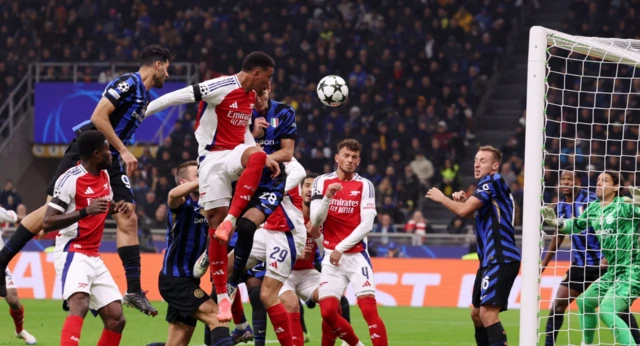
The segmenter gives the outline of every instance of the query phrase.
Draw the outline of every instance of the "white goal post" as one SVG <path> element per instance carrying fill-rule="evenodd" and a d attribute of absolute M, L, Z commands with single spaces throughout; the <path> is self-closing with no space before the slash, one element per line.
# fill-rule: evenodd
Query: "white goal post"
<path fill-rule="evenodd" d="M 547 120 L 547 108 L 556 105 L 546 97 L 553 88 L 548 84 L 549 73 L 557 73 L 579 78 L 580 90 L 554 88 L 562 97 L 562 102 L 558 103 L 565 106 L 565 94 L 576 93 L 591 93 L 595 95 L 608 93 L 596 88 L 595 92 L 583 90 L 581 86 L 583 78 L 594 78 L 596 86 L 600 79 L 618 80 L 623 79 L 633 83 L 633 75 L 640 64 L 640 41 L 609 38 L 583 37 L 570 35 L 538 26 L 530 28 L 527 78 L 525 164 L 523 217 L 523 237 L 521 275 L 521 301 L 519 346 L 537 346 L 544 331 L 544 316 L 540 313 L 540 263 L 543 246 L 541 208 L 544 202 L 545 185 L 544 176 L 546 148 L 545 147 Z M 633 70 L 631 77 L 617 75 L 610 77 L 597 75 L 572 75 L 566 71 L 552 71 L 549 63 L 550 53 L 549 46 L 568 52 L 566 59 L 587 63 L 614 64 L 616 72 L 621 66 Z M 630 111 L 637 111 L 628 105 L 623 108 L 611 108 L 625 114 Z M 579 102 L 575 110 L 590 106 L 581 106 Z M 577 59 L 571 58 L 574 54 L 583 58 Z M 599 107 L 593 106 L 594 111 Z"/>

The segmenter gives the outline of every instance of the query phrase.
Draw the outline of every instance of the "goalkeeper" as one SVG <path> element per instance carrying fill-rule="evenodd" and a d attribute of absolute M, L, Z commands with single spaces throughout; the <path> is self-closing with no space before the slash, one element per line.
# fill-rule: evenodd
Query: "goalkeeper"
<path fill-rule="evenodd" d="M 613 330 L 616 342 L 623 345 L 636 345 L 628 325 L 617 314 L 626 311 L 634 300 L 640 295 L 640 248 L 636 231 L 640 222 L 640 209 L 619 196 L 620 178 L 619 173 L 607 171 L 600 174 L 597 181 L 596 195 L 600 201 L 593 201 L 579 217 L 568 220 L 557 219 L 554 210 L 548 207 L 542 207 L 542 214 L 547 224 L 557 227 L 562 233 L 579 233 L 590 227 L 594 229 L 599 239 L 602 252 L 609 265 L 607 272 L 596 281 L 582 294 L 576 299 L 580 312 L 580 324 L 583 335 L 583 346 L 592 345 L 598 322 L 596 307 L 600 307 L 599 316 L 605 325 Z M 633 189 L 635 202 L 640 204 L 640 192 Z"/>

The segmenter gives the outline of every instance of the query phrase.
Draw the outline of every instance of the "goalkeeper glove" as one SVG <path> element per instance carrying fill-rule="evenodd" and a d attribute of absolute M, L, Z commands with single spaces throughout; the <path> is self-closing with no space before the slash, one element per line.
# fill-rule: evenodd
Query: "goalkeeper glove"
<path fill-rule="evenodd" d="M 635 205 L 640 205 L 640 188 L 636 187 L 630 187 L 632 186 L 628 187 L 628 188 L 631 193 L 632 197 L 631 201 L 628 197 L 624 197 L 623 199 L 625 203 L 632 203 Z"/>
<path fill-rule="evenodd" d="M 557 219 L 557 217 L 555 212 L 553 208 L 547 207 L 542 207 L 541 210 L 541 214 L 545 223 L 551 226 L 560 228 L 561 230 L 564 226 L 564 222 L 561 220 Z"/>

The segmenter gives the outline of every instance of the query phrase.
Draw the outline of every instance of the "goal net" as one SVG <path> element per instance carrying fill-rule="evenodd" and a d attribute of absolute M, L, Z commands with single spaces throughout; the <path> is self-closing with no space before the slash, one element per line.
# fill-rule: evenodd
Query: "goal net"
<path fill-rule="evenodd" d="M 542 263 L 552 239 L 557 236 L 557 229 L 544 226 L 540 211 L 542 206 L 550 207 L 559 212 L 558 204 L 568 194 L 575 196 L 578 191 L 594 192 L 598 175 L 606 169 L 618 172 L 626 185 L 636 185 L 636 168 L 638 153 L 640 114 L 640 41 L 623 39 L 574 36 L 540 27 L 532 27 L 530 34 L 528 72 L 524 201 L 523 216 L 523 245 L 520 341 L 521 346 L 545 345 L 547 337 L 547 323 L 554 300 L 563 279 L 569 288 L 579 288 L 583 283 L 582 277 L 589 276 L 584 267 L 582 274 L 565 276 L 573 263 L 586 260 L 585 267 L 597 270 L 599 265 L 589 257 L 592 253 L 576 256 L 575 251 L 591 239 L 582 238 L 583 243 L 572 242 L 571 235 L 565 236 L 552 261 L 543 270 Z M 563 315 L 562 327 L 557 329 L 557 323 L 552 324 L 552 333 L 558 332 L 556 345 L 580 345 L 583 340 L 579 311 L 574 301 Z M 611 345 L 620 344 L 610 329 L 598 319 L 593 345 Z M 561 177 L 566 168 L 574 172 L 576 178 L 573 186 L 564 189 L 561 183 Z M 575 216 L 585 209 L 586 205 L 566 203 L 573 207 Z M 571 218 L 570 214 L 557 217 Z"/>

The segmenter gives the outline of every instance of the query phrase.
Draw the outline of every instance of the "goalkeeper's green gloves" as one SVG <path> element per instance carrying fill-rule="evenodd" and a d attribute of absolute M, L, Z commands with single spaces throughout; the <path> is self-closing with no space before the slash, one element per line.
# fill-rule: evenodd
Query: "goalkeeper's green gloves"
<path fill-rule="evenodd" d="M 543 220 L 547 225 L 559 228 L 561 230 L 563 229 L 565 225 L 563 221 L 558 219 L 555 212 L 553 208 L 547 207 L 546 206 L 541 208 L 541 214 L 543 218 Z"/>
<path fill-rule="evenodd" d="M 627 197 L 624 197 L 623 199 L 625 203 L 632 203 L 637 206 L 640 206 L 640 188 L 636 187 L 630 187 L 632 186 L 628 187 L 628 188 L 631 193 L 632 197 L 631 199 Z"/>

